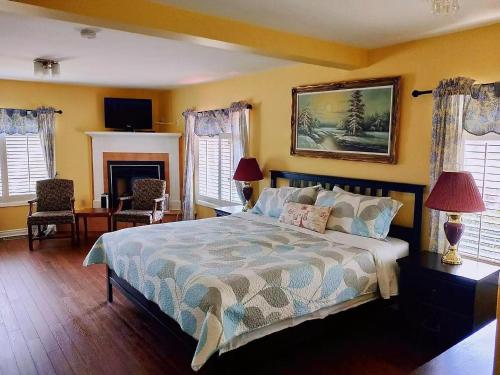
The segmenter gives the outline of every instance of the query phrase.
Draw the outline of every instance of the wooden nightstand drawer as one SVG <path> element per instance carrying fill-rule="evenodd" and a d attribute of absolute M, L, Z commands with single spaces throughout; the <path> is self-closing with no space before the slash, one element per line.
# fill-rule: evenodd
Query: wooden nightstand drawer
<path fill-rule="evenodd" d="M 461 314 L 468 315 L 472 313 L 474 298 L 474 286 L 466 284 L 459 284 L 438 278 L 429 277 L 424 273 L 414 272 L 409 270 L 402 274 L 401 281 L 401 288 L 410 294 L 416 300 Z"/>
<path fill-rule="evenodd" d="M 402 258 L 397 261 L 400 267 L 400 305 L 403 316 L 417 338 L 424 338 L 428 345 L 448 346 L 469 335 L 486 324 L 495 319 L 498 289 L 499 268 L 488 264 L 465 259 L 462 265 L 452 266 L 441 263 L 441 256 L 434 253 L 422 252 L 408 257 Z"/>
<path fill-rule="evenodd" d="M 459 314 L 455 314 L 447 310 L 440 309 L 433 306 L 422 303 L 414 305 L 415 313 L 413 316 L 415 328 L 419 331 L 421 335 L 425 335 L 433 340 L 438 345 L 449 345 L 462 339 L 472 330 L 472 322 L 466 316 Z"/>

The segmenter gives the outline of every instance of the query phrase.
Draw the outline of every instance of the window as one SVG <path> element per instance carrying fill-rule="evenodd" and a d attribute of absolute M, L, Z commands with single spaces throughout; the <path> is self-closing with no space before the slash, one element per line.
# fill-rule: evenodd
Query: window
<path fill-rule="evenodd" d="M 219 205 L 242 204 L 237 192 L 235 183 L 232 178 L 234 172 L 232 162 L 233 158 L 231 134 L 220 134 L 222 135 L 212 137 L 204 136 L 197 137 L 197 154 L 196 177 L 196 192 L 197 202 Z"/>
<path fill-rule="evenodd" d="M 466 230 L 460 243 L 460 252 L 474 257 L 493 261 L 500 262 L 500 136 L 496 135 L 474 136 L 467 134 L 464 146 L 464 169 L 471 172 L 482 195 L 487 210 L 479 214 L 468 214 L 463 216 L 463 221 L 466 225 Z"/>
<path fill-rule="evenodd" d="M 0 203 L 5 204 L 10 204 L 24 201 L 34 196 L 36 181 L 48 178 L 47 170 L 39 137 L 37 134 L 17 135 L 4 135 L 0 135 Z"/>

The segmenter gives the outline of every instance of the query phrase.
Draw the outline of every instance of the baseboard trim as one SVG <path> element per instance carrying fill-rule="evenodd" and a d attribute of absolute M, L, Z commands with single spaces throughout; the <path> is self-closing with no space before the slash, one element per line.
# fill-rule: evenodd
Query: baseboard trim
<path fill-rule="evenodd" d="M 0 231 L 0 238 L 6 238 L 10 237 L 23 236 L 27 235 L 27 228 L 18 228 L 20 229 L 16 229 Z"/>

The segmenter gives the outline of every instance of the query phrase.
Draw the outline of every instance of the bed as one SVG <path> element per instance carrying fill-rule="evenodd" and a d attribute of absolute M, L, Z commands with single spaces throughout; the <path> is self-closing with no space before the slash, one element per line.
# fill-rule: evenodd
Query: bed
<path fill-rule="evenodd" d="M 413 227 L 392 226 L 387 240 L 383 241 L 331 231 L 321 234 L 297 227 L 280 223 L 277 219 L 249 213 L 236 214 L 223 217 L 132 228 L 105 234 L 98 239 L 84 261 L 85 266 L 103 263 L 107 265 L 108 302 L 113 301 L 113 286 L 117 288 L 131 301 L 169 328 L 174 320 L 184 333 L 174 330 L 177 336 L 188 335 L 196 340 L 196 349 L 191 365 L 194 371 L 200 369 L 214 352 L 225 353 L 257 339 L 313 319 L 321 318 L 381 298 L 389 298 L 397 294 L 396 259 L 420 248 L 423 191 L 425 186 L 279 171 L 271 171 L 271 188 L 286 179 L 289 186 L 302 187 L 320 184 L 327 190 L 337 186 L 363 195 L 386 196 L 393 192 L 413 195 Z"/>

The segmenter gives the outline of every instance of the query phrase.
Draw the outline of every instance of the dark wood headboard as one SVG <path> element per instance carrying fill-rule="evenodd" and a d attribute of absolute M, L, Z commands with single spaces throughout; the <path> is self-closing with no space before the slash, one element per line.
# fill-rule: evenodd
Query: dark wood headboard
<path fill-rule="evenodd" d="M 284 179 L 289 181 L 289 186 L 300 187 L 312 186 L 320 184 L 326 189 L 332 190 L 334 186 L 338 186 L 347 191 L 365 195 L 389 197 L 390 192 L 400 192 L 414 195 L 413 220 L 413 227 L 406 227 L 393 224 L 390 229 L 389 236 L 402 239 L 406 241 L 410 244 L 410 252 L 416 252 L 421 250 L 422 213 L 423 209 L 423 197 L 425 185 L 412 184 L 370 180 L 331 176 L 292 172 L 271 170 L 271 187 L 277 187 L 277 179 Z"/>

